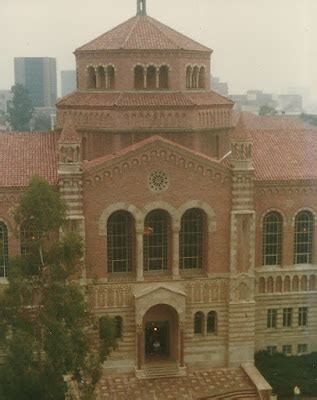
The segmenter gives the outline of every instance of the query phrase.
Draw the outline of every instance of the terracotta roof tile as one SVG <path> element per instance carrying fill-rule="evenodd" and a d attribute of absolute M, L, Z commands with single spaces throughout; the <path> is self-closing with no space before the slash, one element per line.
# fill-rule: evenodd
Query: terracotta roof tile
<path fill-rule="evenodd" d="M 30 178 L 34 175 L 38 175 L 46 179 L 52 184 L 57 184 L 57 166 L 56 143 L 56 135 L 51 132 L 5 132 L 0 134 L 0 187 L 23 187 L 28 185 Z"/>
<path fill-rule="evenodd" d="M 174 50 L 181 49 L 193 51 L 199 51 L 210 52 L 211 50 L 156 20 L 148 16 L 135 16 L 119 25 L 95 39 L 77 49 L 75 52 L 125 49 L 126 50 Z"/>
<path fill-rule="evenodd" d="M 248 130 L 253 142 L 253 162 L 255 170 L 255 179 L 264 181 L 273 180 L 298 180 L 317 179 L 317 128 L 311 125 L 306 123 L 297 116 L 259 116 L 249 113 L 243 113 L 243 117 L 246 129 Z M 234 119 L 236 123 L 240 115 L 235 113 Z M 227 164 L 227 160 L 223 163 Z"/>
<path fill-rule="evenodd" d="M 58 107 L 81 107 L 85 108 L 98 107 L 168 107 L 176 106 L 181 107 L 192 107 L 196 105 L 200 106 L 221 105 L 232 105 L 231 100 L 225 98 L 212 91 L 204 92 L 147 92 L 143 91 L 116 93 L 112 92 L 84 92 L 76 91 L 72 95 L 62 99 L 58 103 Z"/>

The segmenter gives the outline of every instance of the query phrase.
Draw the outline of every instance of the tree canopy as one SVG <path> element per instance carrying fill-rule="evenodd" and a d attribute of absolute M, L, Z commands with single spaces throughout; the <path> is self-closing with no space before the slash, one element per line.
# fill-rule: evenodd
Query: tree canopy
<path fill-rule="evenodd" d="M 258 114 L 261 116 L 272 116 L 278 114 L 278 111 L 273 107 L 267 104 L 260 106 Z"/>
<path fill-rule="evenodd" d="M 11 126 L 13 130 L 20 131 L 30 131 L 30 121 L 32 117 L 33 111 L 32 101 L 30 97 L 27 89 L 21 84 L 17 84 L 12 86 L 11 90 L 13 94 L 13 98 L 11 103 L 9 103 L 8 107 L 9 121 Z"/>
<path fill-rule="evenodd" d="M 106 317 L 100 322 L 94 318 L 86 301 L 85 288 L 78 284 L 82 254 L 82 240 L 78 234 L 65 230 L 62 238 L 58 240 L 58 232 L 65 222 L 65 213 L 66 207 L 58 192 L 44 180 L 38 177 L 34 177 L 21 199 L 20 203 L 13 212 L 18 226 L 22 223 L 32 225 L 32 235 L 27 238 L 33 243 L 27 245 L 25 254 L 11 261 L 8 276 L 9 285 L 0 297 L 0 343 L 5 351 L 4 363 L 0 367 L 0 400 L 64 400 L 67 389 L 64 379 L 65 375 L 76 376 L 80 382 L 81 399 L 93 399 L 95 386 L 100 378 L 102 363 L 115 345 L 115 327 L 113 319 Z"/>

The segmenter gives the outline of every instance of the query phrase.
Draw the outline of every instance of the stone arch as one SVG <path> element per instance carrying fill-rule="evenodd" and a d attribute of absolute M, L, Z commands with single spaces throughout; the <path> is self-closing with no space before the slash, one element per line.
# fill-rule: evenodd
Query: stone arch
<path fill-rule="evenodd" d="M 133 205 L 128 203 L 121 202 L 113 204 L 105 209 L 102 213 L 99 219 L 99 236 L 107 236 L 107 222 L 109 217 L 115 212 L 120 210 L 129 212 L 134 217 L 135 221 L 136 232 L 143 232 L 144 229 L 142 213 L 138 208 Z"/>
<path fill-rule="evenodd" d="M 281 293 L 282 291 L 282 280 L 281 276 L 279 276 L 276 278 L 275 287 L 275 292 Z"/>
<path fill-rule="evenodd" d="M 146 74 L 146 88 L 149 89 L 156 89 L 156 77 L 157 71 L 155 66 L 153 65 L 151 65 L 147 67 Z"/>
<path fill-rule="evenodd" d="M 259 293 L 265 293 L 266 291 L 266 284 L 264 276 L 263 278 L 262 276 L 259 280 L 259 285 L 258 289 Z"/>
<path fill-rule="evenodd" d="M 199 68 L 196 64 L 196 66 L 194 66 L 192 76 L 192 88 L 198 88 L 199 82 Z"/>
<path fill-rule="evenodd" d="M 170 216 L 172 224 L 172 228 L 179 228 L 180 226 L 180 215 L 178 210 L 168 203 L 163 201 L 157 201 L 146 204 L 142 209 L 143 217 L 144 220 L 146 216 L 149 213 L 154 210 L 159 209 L 166 211 Z"/>
<path fill-rule="evenodd" d="M 290 278 L 287 274 L 284 279 L 283 292 L 290 292 L 291 288 L 291 283 Z"/>
<path fill-rule="evenodd" d="M 198 200 L 189 200 L 182 205 L 178 208 L 178 212 L 180 217 L 181 218 L 184 213 L 188 210 L 193 208 L 197 208 L 202 210 L 205 212 L 207 219 L 207 224 L 209 233 L 210 232 L 215 232 L 216 230 L 216 215 L 214 210 L 206 203 L 202 201 Z"/>
<path fill-rule="evenodd" d="M 297 275 L 295 275 L 292 279 L 292 291 L 299 291 L 299 279 Z"/>
<path fill-rule="evenodd" d="M 311 276 L 310 274 L 309 283 L 309 291 L 312 291 L 316 290 L 315 281 L 316 281 L 315 277 L 316 276 L 312 274 Z"/>
<path fill-rule="evenodd" d="M 273 212 L 280 214 L 282 218 L 283 223 L 283 227 L 285 227 L 287 222 L 287 219 L 285 214 L 284 213 L 284 212 L 277 208 L 268 208 L 270 209 L 266 209 L 262 214 L 260 218 L 260 225 L 259 225 L 262 230 L 263 226 L 263 225 L 265 217 L 270 213 Z"/>
<path fill-rule="evenodd" d="M 307 289 L 307 277 L 306 275 L 302 275 L 300 282 L 300 290 L 303 291 L 307 291 L 308 287 Z"/>
<path fill-rule="evenodd" d="M 115 87 L 115 69 L 113 65 L 108 65 L 107 68 L 107 89 L 114 89 Z"/>
<path fill-rule="evenodd" d="M 189 89 L 192 87 L 192 68 L 189 64 L 186 68 L 186 88 Z"/>
<path fill-rule="evenodd" d="M 168 89 L 169 85 L 169 67 L 166 65 L 162 65 L 159 69 L 159 88 L 162 89 Z"/>
<path fill-rule="evenodd" d="M 105 71 L 104 66 L 100 65 L 99 65 L 96 70 L 96 85 L 98 89 L 104 89 L 105 87 Z"/>
<path fill-rule="evenodd" d="M 140 90 L 144 89 L 144 77 L 145 71 L 144 66 L 140 65 L 136 65 L 134 69 L 134 87 L 135 89 Z"/>
<path fill-rule="evenodd" d="M 201 88 L 206 88 L 206 70 L 205 66 L 201 66 L 199 72 L 198 87 Z"/>
<path fill-rule="evenodd" d="M 274 293 L 274 281 L 272 276 L 270 276 L 267 280 L 267 293 Z"/>
<path fill-rule="evenodd" d="M 12 236 L 14 232 L 14 231 L 11 224 L 5 219 L 1 217 L 0 218 L 0 223 L 2 223 L 6 226 L 7 230 L 8 238 L 12 237 Z"/>
<path fill-rule="evenodd" d="M 316 211 L 312 208 L 308 207 L 304 207 L 299 209 L 293 214 L 292 219 L 291 226 L 294 227 L 295 227 L 295 221 L 298 214 L 304 211 L 306 211 L 312 213 L 314 221 L 314 226 L 316 226 L 317 222 L 317 215 Z"/>
<path fill-rule="evenodd" d="M 97 80 L 96 79 L 96 71 L 94 66 L 90 65 L 87 68 L 87 89 L 92 89 L 96 88 L 96 84 Z"/>

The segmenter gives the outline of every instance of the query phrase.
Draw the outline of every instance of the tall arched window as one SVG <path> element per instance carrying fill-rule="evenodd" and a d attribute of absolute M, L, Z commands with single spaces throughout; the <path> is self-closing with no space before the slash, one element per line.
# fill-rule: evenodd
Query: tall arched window
<path fill-rule="evenodd" d="M 207 316 L 207 334 L 212 334 L 216 333 L 217 326 L 217 313 L 214 311 L 210 311 Z"/>
<path fill-rule="evenodd" d="M 114 67 L 110 65 L 110 66 L 107 67 L 108 83 L 108 89 L 114 89 L 115 87 L 115 71 Z"/>
<path fill-rule="evenodd" d="M 144 89 L 144 68 L 141 66 L 139 65 L 135 67 L 134 72 L 134 88 L 138 90 L 140 90 Z"/>
<path fill-rule="evenodd" d="M 130 213 L 123 211 L 117 211 L 110 216 L 107 223 L 107 245 L 108 267 L 108 273 L 127 272 L 132 271 L 132 251 L 133 229 L 133 219 Z"/>
<path fill-rule="evenodd" d="M 203 223 L 204 219 L 203 212 L 198 209 L 191 209 L 186 211 L 181 220 L 180 241 L 180 269 L 202 268 L 203 260 Z"/>
<path fill-rule="evenodd" d="M 33 250 L 37 250 L 37 246 L 39 237 L 39 233 L 31 222 L 24 222 L 21 224 L 20 233 L 20 237 L 21 255 L 30 255 L 35 252 Z"/>
<path fill-rule="evenodd" d="M 196 312 L 194 318 L 194 334 L 203 334 L 204 328 L 204 315 L 203 313 L 199 311 L 200 312 Z"/>
<path fill-rule="evenodd" d="M 115 324 L 115 335 L 116 339 L 120 339 L 122 338 L 123 328 L 123 320 L 121 316 L 117 316 L 114 318 Z"/>
<path fill-rule="evenodd" d="M 96 75 L 95 68 L 93 66 L 89 66 L 87 70 L 87 88 L 90 89 L 96 88 Z"/>
<path fill-rule="evenodd" d="M 146 85 L 147 89 L 155 89 L 156 87 L 156 70 L 155 66 L 150 66 L 147 68 L 146 79 Z"/>
<path fill-rule="evenodd" d="M 206 71 L 205 67 L 201 67 L 199 71 L 199 78 L 198 87 L 201 88 L 205 88 L 206 84 Z"/>
<path fill-rule="evenodd" d="M 188 66 L 186 70 L 186 88 L 188 88 L 188 89 L 192 87 L 192 67 L 190 66 Z"/>
<path fill-rule="evenodd" d="M 267 214 L 264 219 L 263 226 L 263 265 L 280 265 L 282 256 L 282 227 L 283 223 L 281 215 L 277 212 L 273 211 Z"/>
<path fill-rule="evenodd" d="M 148 214 L 145 220 L 144 237 L 144 267 L 145 271 L 167 270 L 168 256 L 169 228 L 170 224 L 169 219 L 169 215 L 164 210 L 154 210 Z"/>
<path fill-rule="evenodd" d="M 168 73 L 169 71 L 167 66 L 161 66 L 159 72 L 159 88 L 162 89 L 167 89 L 168 87 Z"/>
<path fill-rule="evenodd" d="M 6 275 L 6 269 L 8 266 L 8 231 L 6 225 L 2 222 L 0 222 L 0 277 L 5 277 Z"/>
<path fill-rule="evenodd" d="M 192 88 L 198 88 L 199 78 L 199 70 L 198 66 L 196 66 L 193 68 L 192 81 Z"/>
<path fill-rule="evenodd" d="M 102 89 L 106 88 L 105 87 L 105 71 L 103 66 L 98 66 L 97 71 L 97 88 Z"/>
<path fill-rule="evenodd" d="M 308 211 L 301 211 L 296 217 L 295 221 L 294 256 L 294 264 L 308 264 L 312 263 L 313 234 L 313 223 L 314 221 L 312 213 Z"/>

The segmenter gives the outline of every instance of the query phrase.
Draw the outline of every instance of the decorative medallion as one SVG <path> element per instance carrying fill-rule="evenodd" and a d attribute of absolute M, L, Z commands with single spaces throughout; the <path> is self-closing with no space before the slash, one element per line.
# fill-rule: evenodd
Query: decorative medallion
<path fill-rule="evenodd" d="M 156 193 L 162 192 L 168 188 L 168 183 L 169 183 L 167 174 L 165 172 L 161 171 L 155 171 L 150 174 L 149 178 L 149 182 L 148 182 L 150 190 Z"/>

